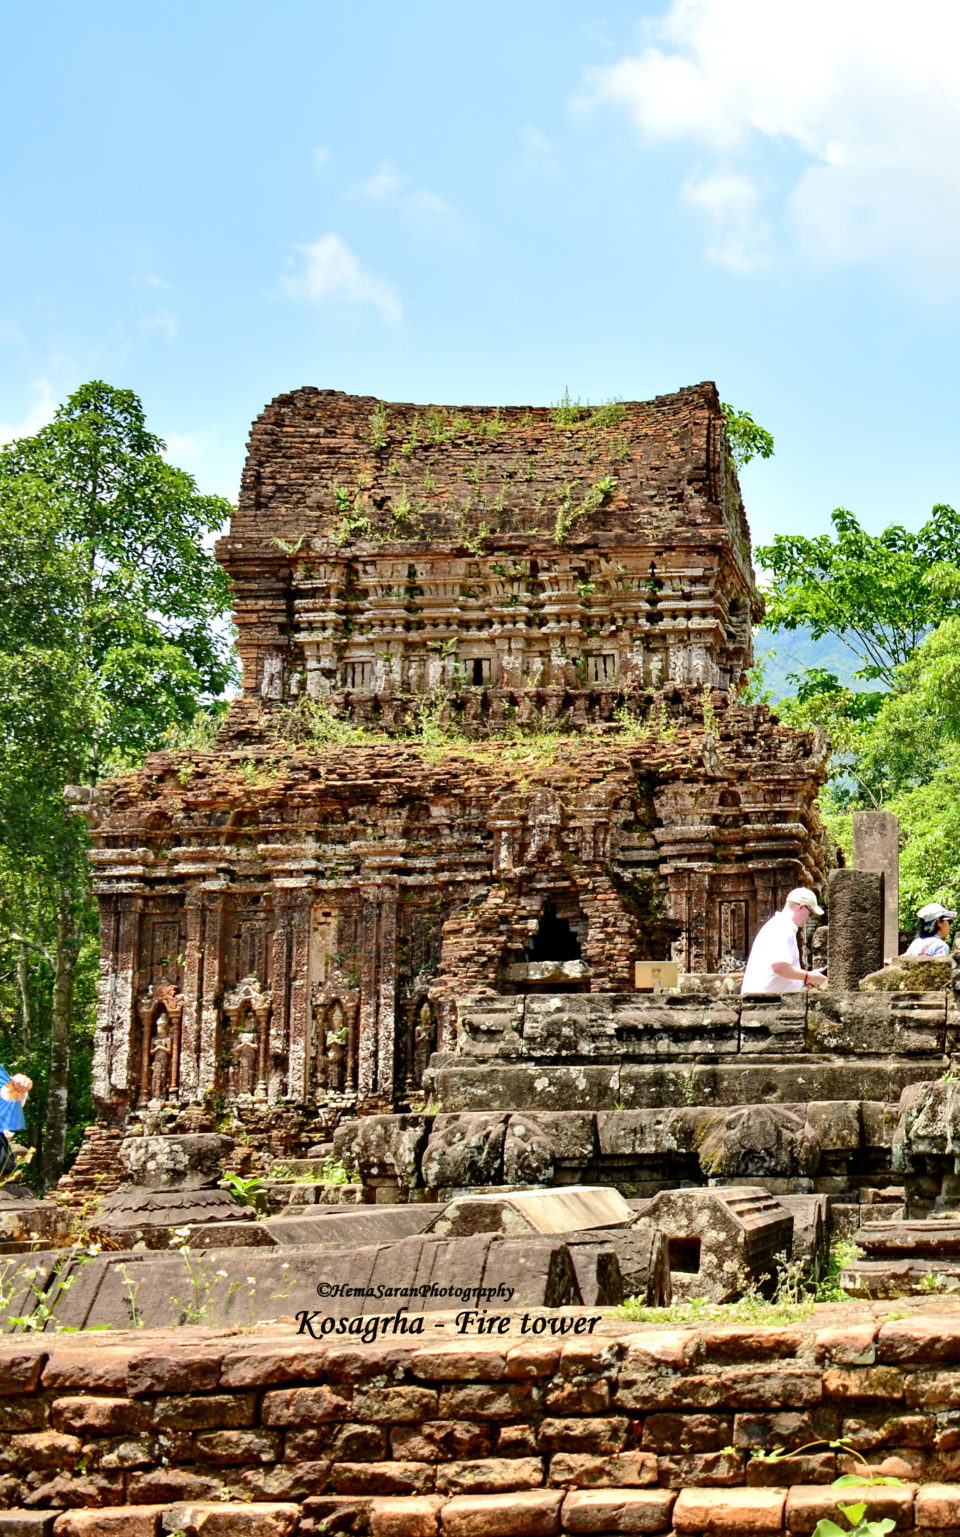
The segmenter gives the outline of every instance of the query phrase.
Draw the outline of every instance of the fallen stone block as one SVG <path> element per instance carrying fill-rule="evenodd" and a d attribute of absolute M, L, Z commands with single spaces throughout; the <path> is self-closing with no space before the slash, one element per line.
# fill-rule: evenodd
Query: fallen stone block
<path fill-rule="evenodd" d="M 789 1256 L 792 1244 L 793 1219 L 780 1203 L 758 1187 L 660 1191 L 643 1209 L 643 1217 L 664 1232 L 667 1237 L 673 1299 L 703 1297 L 718 1302 L 730 1300 L 742 1291 L 745 1279 L 769 1290 L 775 1278 L 779 1256 Z"/>
<path fill-rule="evenodd" d="M 610 1186 L 570 1186 L 552 1189 L 516 1192 L 508 1196 L 485 1194 L 454 1200 L 434 1219 L 428 1231 L 440 1236 L 456 1237 L 479 1232 L 500 1232 L 507 1236 L 518 1237 L 526 1233 L 554 1234 L 625 1225 L 633 1219 L 633 1212 L 622 1195 Z"/>
<path fill-rule="evenodd" d="M 354 1244 L 358 1246 L 390 1241 L 423 1232 L 444 1208 L 438 1203 L 368 1206 L 341 1210 L 325 1208 L 323 1213 L 268 1218 L 262 1225 L 276 1243 L 284 1247 L 344 1248 Z"/>

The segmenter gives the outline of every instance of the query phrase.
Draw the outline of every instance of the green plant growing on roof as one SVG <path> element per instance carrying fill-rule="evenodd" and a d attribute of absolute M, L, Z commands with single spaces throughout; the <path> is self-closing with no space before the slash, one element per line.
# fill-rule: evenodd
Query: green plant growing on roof
<path fill-rule="evenodd" d="M 388 414 L 386 406 L 383 402 L 376 402 L 371 415 L 370 432 L 371 441 L 375 451 L 379 452 L 386 448 L 388 440 Z"/>
<path fill-rule="evenodd" d="M 573 483 L 568 483 L 563 489 L 561 501 L 556 516 L 553 533 L 556 543 L 563 543 L 567 539 L 574 524 L 596 512 L 609 498 L 616 486 L 616 479 L 609 475 L 599 480 L 588 489 L 578 504 L 574 505 L 573 498 Z"/>
<path fill-rule="evenodd" d="M 626 414 L 626 406 L 620 398 L 613 398 L 603 402 L 592 410 L 591 424 L 600 427 L 607 427 L 618 426 L 623 420 Z"/>
<path fill-rule="evenodd" d="M 570 396 L 569 388 L 565 387 L 562 397 L 552 405 L 551 412 L 554 425 L 559 428 L 569 428 L 577 425 L 590 414 L 590 408 Z"/>

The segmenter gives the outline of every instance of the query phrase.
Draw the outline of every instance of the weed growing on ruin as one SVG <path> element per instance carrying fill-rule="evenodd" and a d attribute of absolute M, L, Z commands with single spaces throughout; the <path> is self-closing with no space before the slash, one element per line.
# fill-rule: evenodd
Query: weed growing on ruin
<path fill-rule="evenodd" d="M 396 523 L 409 523 L 412 519 L 413 505 L 409 497 L 407 484 L 404 480 L 396 500 L 391 505 L 391 515 Z"/>
<path fill-rule="evenodd" d="M 233 764 L 234 772 L 248 785 L 265 785 L 275 782 L 281 775 L 283 771 L 280 765 L 257 759 L 247 758 Z"/>
<path fill-rule="evenodd" d="M 601 428 L 619 426 L 626 414 L 626 406 L 620 398 L 611 398 L 592 409 L 592 424 Z"/>
<path fill-rule="evenodd" d="M 168 727 L 163 740 L 164 749 L 170 751 L 188 751 L 194 753 L 210 752 L 215 749 L 217 737 L 221 728 L 226 707 L 221 710 L 215 709 L 198 711 L 188 723 Z M 192 774 L 194 765 L 189 765 Z M 177 778 L 183 770 L 178 770 Z"/>
<path fill-rule="evenodd" d="M 258 1175 L 246 1176 L 231 1172 L 224 1175 L 220 1184 L 227 1189 L 241 1205 L 249 1206 L 260 1214 L 265 1213 L 267 1194 L 263 1180 Z"/>
<path fill-rule="evenodd" d="M 616 479 L 611 476 L 605 476 L 589 487 L 579 502 L 575 504 L 573 499 L 574 483 L 570 482 L 563 487 L 559 506 L 556 515 L 553 533 L 554 540 L 558 543 L 564 543 L 575 524 L 599 509 L 610 496 L 616 485 Z"/>
<path fill-rule="evenodd" d="M 208 1274 L 205 1254 L 201 1251 L 191 1250 L 189 1243 L 191 1228 L 187 1225 L 172 1230 L 167 1244 L 179 1252 L 186 1268 L 190 1291 L 186 1300 L 176 1295 L 170 1298 L 171 1305 L 180 1312 L 178 1323 L 183 1324 L 198 1324 L 204 1321 L 211 1307 L 217 1279 L 228 1279 L 227 1272 L 221 1269 L 214 1272 L 213 1277 Z M 229 1282 L 222 1299 L 222 1303 L 225 1308 L 242 1285 L 239 1280 Z M 217 1258 L 215 1254 L 208 1257 L 215 1265 Z"/>
<path fill-rule="evenodd" d="M 844 1270 L 862 1255 L 862 1251 L 851 1241 L 840 1239 L 831 1244 L 827 1262 L 816 1286 L 815 1297 L 817 1302 L 835 1302 L 848 1300 L 849 1295 L 841 1286 L 841 1277 Z"/>
<path fill-rule="evenodd" d="M 144 1328 L 144 1319 L 138 1308 L 137 1301 L 139 1285 L 130 1275 L 127 1267 L 123 1262 L 114 1262 L 113 1269 L 120 1278 L 123 1286 L 131 1328 Z"/>
<path fill-rule="evenodd" d="M 333 714 L 326 702 L 308 695 L 301 695 L 294 704 L 277 711 L 269 723 L 277 740 L 304 744 L 314 748 L 320 747 L 369 744 L 388 740 L 383 734 L 373 732 Z"/>
<path fill-rule="evenodd" d="M 718 1303 L 698 1296 L 666 1307 L 650 1307 L 637 1298 L 629 1298 L 615 1311 L 617 1315 L 637 1321 L 692 1325 L 711 1323 L 740 1323 L 769 1324 L 799 1322 L 810 1316 L 815 1300 L 808 1289 L 806 1273 L 801 1262 L 789 1260 L 784 1253 L 775 1256 L 776 1283 L 771 1296 L 765 1295 L 760 1286 L 768 1277 L 753 1280 L 742 1274 L 738 1277 L 739 1297 L 730 1303 Z"/>
<path fill-rule="evenodd" d="M 589 415 L 589 407 L 582 404 L 579 398 L 574 399 L 570 396 L 569 389 L 566 386 L 560 400 L 552 404 L 551 413 L 554 425 L 559 428 L 567 428 L 575 426 Z"/>
<path fill-rule="evenodd" d="M 10 1265 L 5 1285 L 12 1284 L 13 1289 L 6 1300 L 11 1300 L 15 1291 L 21 1291 L 25 1282 L 28 1294 L 35 1300 L 31 1312 L 6 1316 L 6 1328 L 18 1332 L 42 1332 L 50 1328 L 56 1331 L 62 1327 L 56 1317 L 57 1310 L 66 1295 L 78 1281 L 82 1272 L 101 1252 L 101 1244 L 93 1243 L 84 1249 L 73 1248 L 61 1252 L 49 1268 L 41 1264 L 20 1269 Z"/>
<path fill-rule="evenodd" d="M 485 543 L 489 536 L 491 531 L 487 523 L 481 520 L 475 533 L 464 535 L 464 543 L 469 552 L 478 556 L 483 553 Z"/>
<path fill-rule="evenodd" d="M 388 414 L 386 406 L 383 402 L 376 402 L 371 415 L 370 430 L 370 439 L 375 451 L 379 452 L 386 448 L 388 440 Z"/>

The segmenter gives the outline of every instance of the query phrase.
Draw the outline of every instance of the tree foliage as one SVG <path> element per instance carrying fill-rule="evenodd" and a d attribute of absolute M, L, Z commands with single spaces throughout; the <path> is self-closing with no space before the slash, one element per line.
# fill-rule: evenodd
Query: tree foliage
<path fill-rule="evenodd" d="M 936 505 L 926 523 L 914 534 L 895 524 L 875 536 L 865 533 L 853 513 L 837 508 L 831 517 L 835 533 L 811 537 L 795 534 L 777 535 L 772 544 L 756 549 L 757 561 L 770 572 L 771 581 L 766 593 L 766 626 L 775 631 L 808 627 L 815 640 L 831 634 L 848 647 L 861 664 L 857 676 L 893 686 L 895 669 L 907 662 L 928 632 L 957 608 L 960 591 L 960 520 L 950 506 Z"/>
<path fill-rule="evenodd" d="M 757 554 L 774 578 L 767 600 L 766 625 L 773 630 L 808 627 L 815 639 L 830 633 L 845 642 L 861 664 L 856 675 L 873 683 L 871 691 L 846 688 L 828 669 L 814 668 L 795 678 L 797 693 L 777 707 L 788 724 L 824 726 L 831 738 L 833 773 L 822 802 L 831 831 L 844 843 L 848 841 L 850 814 L 857 809 L 885 809 L 899 816 L 901 828 L 901 914 L 909 925 L 920 905 L 935 899 L 955 906 L 960 887 L 960 516 L 939 504 L 916 534 L 894 524 L 875 537 L 865 533 L 851 513 L 835 511 L 833 536 L 781 536 Z"/>
<path fill-rule="evenodd" d="M 47 428 L 0 451 L 0 1047 L 37 1080 L 32 1115 L 46 1096 L 43 1163 L 46 1180 L 55 1179 L 64 1155 L 68 1108 L 83 1108 L 70 1062 L 90 1031 L 95 961 L 95 917 L 89 900 L 84 830 L 63 802 L 67 784 L 93 784 L 106 773 L 136 762 L 170 730 L 214 705 L 234 676 L 230 636 L 222 619 L 228 596 L 226 577 L 207 548 L 207 539 L 229 517 L 229 503 L 199 494 L 190 476 L 165 462 L 162 442 L 147 430 L 141 403 L 132 393 L 94 381 L 72 395 Z"/>
<path fill-rule="evenodd" d="M 774 438 L 768 431 L 755 422 L 751 414 L 745 411 L 739 411 L 725 402 L 720 406 L 726 420 L 727 438 L 731 455 L 738 468 L 758 457 L 766 459 L 774 455 Z"/>

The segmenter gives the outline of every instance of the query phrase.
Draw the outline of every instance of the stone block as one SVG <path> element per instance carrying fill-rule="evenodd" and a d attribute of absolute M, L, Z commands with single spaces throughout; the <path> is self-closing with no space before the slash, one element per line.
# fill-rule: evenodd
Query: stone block
<path fill-rule="evenodd" d="M 571 1533 L 647 1533 L 663 1531 L 668 1525 L 675 1497 L 670 1490 L 646 1490 L 598 1489 L 572 1491 L 566 1495 L 562 1510 L 563 1529 Z"/>
<path fill-rule="evenodd" d="M 548 1483 L 552 1486 L 572 1488 L 633 1487 L 655 1485 L 658 1479 L 657 1459 L 653 1453 L 641 1451 L 631 1451 L 602 1456 L 583 1452 L 555 1453 L 550 1457 Z"/>
<path fill-rule="evenodd" d="M 617 1190 L 609 1186 L 565 1186 L 555 1189 L 519 1191 L 509 1196 L 480 1195 L 452 1201 L 433 1221 L 427 1230 L 440 1236 L 459 1237 L 477 1233 L 497 1232 L 510 1237 L 519 1237 L 529 1233 L 558 1234 L 596 1228 L 624 1226 L 632 1221 L 634 1213 Z"/>
<path fill-rule="evenodd" d="M 926 1484 L 916 1490 L 914 1506 L 914 1521 L 917 1529 L 940 1529 L 947 1530 L 960 1529 L 960 1484 Z M 0 1525 L 0 1537 L 2 1537 L 2 1525 Z"/>
<path fill-rule="evenodd" d="M 793 1055 L 803 1051 L 807 1000 L 804 993 L 777 995 L 747 995 L 742 1000 L 739 1025 L 739 1051 L 749 1056 L 776 1055 Z"/>
<path fill-rule="evenodd" d="M 619 1073 L 617 1067 L 553 1065 L 548 1072 L 541 1066 L 499 1064 L 495 1073 L 488 1067 L 446 1067 L 435 1074 L 436 1097 L 444 1112 L 493 1111 L 500 1109 L 557 1111 L 613 1109 L 619 1097 Z"/>
<path fill-rule="evenodd" d="M 58 1430 L 80 1435 L 116 1435 L 130 1433 L 145 1429 L 150 1421 L 150 1406 L 125 1398 L 85 1397 L 71 1397 L 54 1400 L 51 1413 L 54 1427 Z"/>
<path fill-rule="evenodd" d="M 781 1530 L 785 1499 L 784 1490 L 700 1488 L 695 1489 L 685 1488 L 680 1491 L 673 1509 L 673 1522 L 676 1533 L 729 1533 L 733 1537 L 746 1537 L 747 1533 L 777 1532 Z"/>
<path fill-rule="evenodd" d="M 420 1176 L 420 1161 L 429 1130 L 429 1119 L 421 1115 L 362 1116 L 352 1147 L 352 1160 L 365 1185 L 387 1178 L 395 1180 L 401 1187 L 412 1188 L 422 1183 Z"/>
<path fill-rule="evenodd" d="M 792 1217 L 762 1189 L 744 1187 L 719 1189 L 687 1189 L 661 1192 L 652 1199 L 642 1215 L 667 1235 L 673 1297 L 705 1296 L 715 1301 L 726 1301 L 738 1294 L 744 1274 L 764 1283 L 775 1274 L 777 1254 L 790 1252 L 792 1240 Z"/>
<path fill-rule="evenodd" d="M 450 1495 L 473 1493 L 500 1493 L 540 1488 L 544 1481 L 543 1463 L 539 1457 L 497 1457 L 485 1459 L 442 1463 L 437 1467 L 436 1487 L 439 1494 Z"/>
<path fill-rule="evenodd" d="M 560 1529 L 560 1512 L 563 1496 L 561 1492 L 535 1490 L 508 1494 L 455 1496 L 448 1501 L 442 1510 L 442 1530 L 446 1537 L 553 1537 Z"/>
<path fill-rule="evenodd" d="M 503 1179 L 506 1184 L 534 1185 L 551 1183 L 554 1175 L 554 1156 L 550 1140 L 532 1117 L 522 1114 L 513 1114 L 507 1121 L 503 1145 Z"/>
<path fill-rule="evenodd" d="M 125 1137 L 120 1145 L 120 1160 L 127 1178 L 132 1185 L 152 1190 L 179 1189 L 198 1189 L 215 1184 L 220 1177 L 223 1158 L 234 1148 L 233 1138 L 216 1133 L 197 1133 L 176 1135 Z"/>
<path fill-rule="evenodd" d="M 422 1179 L 427 1186 L 435 1188 L 443 1186 L 480 1186 L 503 1183 L 503 1151 L 507 1116 L 478 1114 L 443 1115 L 435 1117 L 422 1157 Z"/>
<path fill-rule="evenodd" d="M 54 1523 L 58 1512 L 28 1509 L 12 1509 L 0 1510 L 0 1537 L 52 1537 Z"/>
<path fill-rule="evenodd" d="M 813 1532 L 819 1520 L 826 1518 L 836 1520 L 839 1504 L 867 1504 L 867 1519 L 878 1520 L 893 1519 L 901 1530 L 912 1528 L 914 1497 L 914 1486 L 877 1488 L 864 1484 L 835 1489 L 828 1486 L 808 1486 L 796 1485 L 790 1488 L 786 1498 L 785 1521 L 787 1533 L 806 1534 Z"/>
<path fill-rule="evenodd" d="M 157 1537 L 164 1506 L 132 1505 L 105 1509 L 80 1509 L 66 1511 L 56 1517 L 53 1526 L 54 1537 Z M 0 1524 L 0 1534 L 4 1530 Z"/>
<path fill-rule="evenodd" d="M 471 1421 L 428 1420 L 415 1424 L 393 1426 L 390 1431 L 392 1456 L 398 1460 L 435 1463 L 479 1459 L 490 1455 L 493 1449 L 494 1435 L 491 1427 Z"/>
<path fill-rule="evenodd" d="M 889 1054 L 903 1057 L 940 1055 L 944 1049 L 946 1022 L 946 996 L 941 993 L 902 994 L 881 992 L 867 993 L 835 991 L 832 986 L 809 997 L 807 1009 L 807 1046 L 812 1053 L 855 1054 L 879 1057 Z"/>
<path fill-rule="evenodd" d="M 374 1498 L 371 1504 L 369 1517 L 371 1537 L 436 1537 L 440 1530 L 440 1511 L 444 1501 L 436 1495 L 391 1497 Z"/>
<path fill-rule="evenodd" d="M 830 873 L 827 904 L 829 912 L 828 951 L 828 971 L 831 989 L 842 991 L 856 988 L 861 978 L 881 967 L 884 959 L 884 877 L 882 872 L 842 867 Z"/>
<path fill-rule="evenodd" d="M 890 1320 L 882 1324 L 877 1335 L 877 1358 L 880 1362 L 896 1364 L 935 1364 L 960 1361 L 960 1328 L 952 1318 L 914 1315 L 907 1318 Z"/>
<path fill-rule="evenodd" d="M 35 1392 L 44 1370 L 49 1356 L 47 1350 L 38 1348 L 28 1349 L 21 1347 L 12 1349 L 8 1346 L 0 1350 L 0 1379 L 3 1383 L 4 1395 Z"/>
<path fill-rule="evenodd" d="M 555 1164 L 585 1164 L 593 1157 L 596 1137 L 596 1115 L 588 1111 L 566 1110 L 562 1111 L 527 1111 L 524 1117 L 526 1121 L 538 1127 L 550 1144 Z"/>
<path fill-rule="evenodd" d="M 162 1516 L 162 1532 L 171 1534 L 183 1533 L 185 1537 L 291 1537 L 299 1525 L 300 1507 L 292 1503 L 277 1502 L 267 1503 L 213 1503 L 189 1502 L 172 1506 Z"/>
<path fill-rule="evenodd" d="M 950 958 L 899 956 L 890 964 L 877 971 L 868 974 L 860 980 L 859 989 L 866 992 L 908 992 L 947 991 L 952 986 L 952 963 Z"/>
<path fill-rule="evenodd" d="M 669 1247 L 666 1235 L 652 1223 L 640 1217 L 627 1228 L 598 1229 L 588 1232 L 567 1235 L 585 1304 L 591 1305 L 583 1291 L 583 1281 L 579 1269 L 578 1252 L 580 1245 L 601 1242 L 616 1256 L 623 1299 L 634 1296 L 650 1306 L 668 1306 L 673 1298 L 669 1260 Z"/>
<path fill-rule="evenodd" d="M 276 1243 L 283 1247 L 303 1247 L 336 1249 L 385 1243 L 422 1232 L 443 1207 L 436 1203 L 414 1203 L 399 1205 L 358 1207 L 292 1216 L 284 1215 L 269 1218 L 260 1225 L 269 1232 Z"/>

